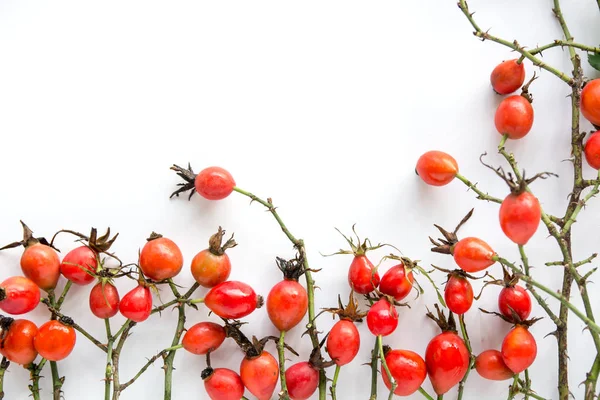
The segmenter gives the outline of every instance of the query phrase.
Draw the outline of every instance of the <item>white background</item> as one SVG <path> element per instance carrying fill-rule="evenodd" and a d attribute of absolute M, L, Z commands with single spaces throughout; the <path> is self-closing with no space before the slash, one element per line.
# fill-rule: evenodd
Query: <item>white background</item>
<path fill-rule="evenodd" d="M 293 257 L 293 250 L 269 214 L 236 193 L 224 201 L 168 199 L 178 180 L 168 166 L 192 162 L 196 169 L 219 164 L 232 172 L 239 186 L 264 197 L 271 196 L 292 232 L 305 240 L 318 285 L 317 307 L 334 306 L 338 292 L 347 297 L 346 275 L 351 256 L 324 258 L 319 255 L 346 246 L 333 227 L 349 232 L 353 222 L 361 235 L 397 245 L 406 256 L 453 269 L 452 258 L 430 253 L 427 236 L 436 234 L 433 222 L 451 228 L 474 205 L 477 212 L 461 234 L 481 236 L 506 258 L 517 260 L 516 247 L 500 232 L 496 205 L 479 202 L 457 181 L 442 189 L 424 186 L 413 172 L 419 154 L 434 147 L 455 155 L 462 173 L 497 196 L 505 196 L 508 188 L 478 163 L 479 154 L 488 150 L 490 162 L 502 162 L 494 150 L 500 137 L 492 125 L 495 108 L 501 99 L 489 87 L 489 75 L 495 64 L 514 55 L 500 45 L 478 42 L 454 1 L 202 2 L 109 1 L 99 2 L 68 1 L 46 2 L 1 0 L 0 5 L 0 173 L 2 192 L 0 244 L 20 238 L 19 218 L 27 222 L 38 235 L 50 236 L 61 227 L 87 232 L 91 226 L 121 232 L 114 249 L 125 261 L 133 262 L 146 237 L 153 229 L 177 241 L 185 255 L 186 267 L 176 281 L 188 287 L 192 282 L 188 264 L 219 225 L 234 233 L 240 245 L 229 252 L 234 266 L 231 278 L 246 281 L 264 295 L 280 278 L 274 256 Z M 529 173 L 547 170 L 559 173 L 561 178 L 538 182 L 533 187 L 547 212 L 563 213 L 570 180 L 569 149 L 569 88 L 555 77 L 543 72 L 533 87 L 536 118 L 532 132 L 523 140 L 507 144 Z M 495 34 L 533 47 L 562 37 L 560 29 L 551 14 L 551 1 L 504 1 L 470 3 L 480 25 Z M 105 356 L 80 336 L 73 355 L 60 364 L 66 400 L 101 398 Z M 170 344 L 175 324 L 175 313 L 165 312 L 136 327 L 122 358 L 121 379 L 128 380 L 149 357 Z M 393 347 L 411 349 L 422 354 L 437 329 L 423 314 L 436 300 L 429 284 L 420 278 L 428 293 L 401 310 L 399 329 L 384 341 Z M 475 353 L 499 346 L 510 325 L 478 311 L 477 306 L 494 310 L 498 288 L 492 287 L 466 316 Z M 548 317 L 532 328 L 539 345 L 539 356 L 531 370 L 534 389 L 547 398 L 556 398 L 556 340 L 543 337 L 553 329 Z M 368 398 L 370 371 L 366 363 L 374 340 L 365 326 L 360 326 L 363 346 L 355 362 L 341 371 L 338 398 Z M 577 41 L 596 45 L 600 36 L 600 14 L 593 0 L 566 1 L 563 9 Z M 592 362 L 591 342 L 580 321 L 570 316 L 571 389 L 577 399 L 584 395 L 579 385 Z M 542 263 L 559 258 L 557 248 L 542 226 L 527 247 L 536 278 L 557 289 L 562 274 L 558 267 L 546 268 Z M 180 352 L 176 359 L 174 399 L 206 398 L 200 377 L 205 360 Z M 576 259 L 586 258 L 598 245 L 598 204 L 592 204 L 574 229 Z M 90 287 L 73 289 L 63 311 L 101 338 L 104 324 L 91 315 L 86 303 Z M 159 362 L 122 395 L 122 399 L 162 399 L 163 377 Z M 509 382 L 486 382 L 473 373 L 467 384 L 467 399 L 505 399 Z M 27 372 L 12 366 L 6 380 L 7 399 L 27 399 Z M 214 357 L 214 365 L 238 369 L 242 355 L 229 340 Z M 276 333 L 263 309 L 249 317 L 245 330 L 258 336 Z M 0 253 L 1 277 L 19 274 L 20 249 Z M 547 50 L 543 59 L 564 71 L 571 71 L 566 50 Z M 299 327 L 289 334 L 289 343 L 307 357 L 308 344 Z M 207 309 L 189 313 L 187 326 L 207 318 Z M 41 307 L 29 316 L 41 325 L 48 315 Z M 64 253 L 76 245 L 65 235 L 58 244 Z M 317 321 L 321 330 L 328 330 L 334 321 L 327 315 Z M 50 371 L 44 371 L 44 399 L 50 396 Z M 596 306 L 600 298 L 592 285 L 591 295 Z M 134 283 L 121 282 L 122 295 Z M 386 251 L 371 254 L 377 261 Z M 536 304 L 533 316 L 543 316 Z M 535 69 L 527 63 L 528 78 Z"/>

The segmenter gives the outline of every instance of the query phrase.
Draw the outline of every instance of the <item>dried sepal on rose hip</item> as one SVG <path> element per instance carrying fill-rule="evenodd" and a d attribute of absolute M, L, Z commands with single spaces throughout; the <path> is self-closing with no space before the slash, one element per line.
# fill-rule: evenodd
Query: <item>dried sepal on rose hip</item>
<path fill-rule="evenodd" d="M 196 192 L 206 199 L 211 200 L 221 200 L 229 196 L 235 188 L 236 184 L 234 179 L 228 171 L 220 167 L 214 166 L 203 169 L 200 173 L 196 174 L 193 171 L 189 162 L 187 170 L 177 165 L 172 165 L 171 170 L 177 171 L 177 175 L 181 177 L 185 182 L 178 184 L 179 188 L 171 194 L 171 198 L 187 191 L 190 191 L 189 200 Z"/>
<path fill-rule="evenodd" d="M 459 240 L 457 236 L 458 231 L 471 217 L 474 210 L 472 209 L 462 220 L 452 232 L 449 232 L 440 226 L 435 224 L 434 225 L 441 233 L 443 237 L 436 240 L 429 238 L 431 242 L 434 246 L 431 251 L 444 254 L 452 254 L 456 263 L 464 272 L 473 273 L 483 271 L 495 263 L 496 252 L 484 241 L 476 237 L 467 237 Z"/>
<path fill-rule="evenodd" d="M 348 270 L 348 282 L 351 289 L 358 294 L 367 294 L 376 290 L 380 282 L 380 276 L 376 268 L 366 255 L 369 251 L 378 249 L 385 246 L 385 244 L 372 245 L 368 238 L 362 241 L 356 232 L 354 224 L 351 229 L 356 236 L 357 242 L 355 243 L 353 238 L 349 238 L 338 229 L 336 229 L 344 238 L 350 246 L 350 250 L 346 250 L 342 249 L 330 255 L 348 254 L 354 256 Z"/>
<path fill-rule="evenodd" d="M 223 244 L 222 242 L 226 232 L 219 226 L 218 232 L 211 236 L 209 240 L 209 247 L 196 254 L 191 263 L 191 273 L 198 284 L 207 288 L 211 288 L 225 281 L 229 278 L 231 271 L 231 261 L 225 251 L 238 245 L 232 236 Z"/>
<path fill-rule="evenodd" d="M 497 94 L 503 95 L 512 93 L 519 89 L 524 82 L 525 78 L 525 71 L 524 64 L 517 59 L 512 59 L 501 62 L 494 68 L 490 76 L 490 82 L 493 89 Z"/>
<path fill-rule="evenodd" d="M 297 257 L 290 260 L 286 260 L 277 256 L 276 261 L 277 266 L 284 275 L 284 279 L 275 285 L 270 291 L 267 297 L 266 306 L 269 318 L 275 327 L 280 331 L 288 331 L 300 323 L 306 314 L 308 309 L 308 295 L 305 288 L 297 281 L 306 271 L 304 262 L 302 257 Z"/>
<path fill-rule="evenodd" d="M 442 151 L 432 150 L 421 155 L 417 162 L 415 170 L 416 173 L 426 184 L 434 186 L 443 186 L 448 184 L 455 178 L 459 171 L 458 165 L 455 159 L 450 155 Z"/>
<path fill-rule="evenodd" d="M 183 266 L 183 256 L 181 251 L 174 241 L 159 234 L 152 232 L 140 253 L 139 260 L 139 264 L 140 268 L 146 277 L 156 282 L 163 281 L 174 277 L 179 274 Z"/>
<path fill-rule="evenodd" d="M 385 360 L 392 377 L 398 384 L 394 392 L 397 396 L 409 396 L 418 391 L 427 376 L 427 368 L 425 362 L 421 356 L 413 351 L 401 349 L 391 349 L 384 347 Z M 387 375 L 384 371 L 381 375 L 385 385 L 391 391 L 392 385 Z M 381 370 L 385 371 L 382 365 Z"/>
<path fill-rule="evenodd" d="M 436 322 L 442 331 L 442 333 L 434 337 L 429 343 L 426 349 L 425 360 L 429 377 L 435 392 L 439 395 L 443 395 L 460 382 L 468 370 L 470 363 L 470 354 L 463 340 L 457 334 L 455 319 L 451 311 L 447 319 L 437 304 L 434 305 L 437 311 L 437 317 L 430 312 L 425 315 Z"/>
<path fill-rule="evenodd" d="M 14 242 L 0 248 L 2 250 L 23 246 L 25 249 L 20 260 L 20 265 L 24 275 L 31 280 L 40 288 L 46 291 L 53 290 L 56 286 L 60 277 L 60 260 L 56 249 L 50 245 L 45 238 L 35 238 L 31 229 L 22 221 L 20 221 L 23 229 L 23 240 Z"/>
<path fill-rule="evenodd" d="M 535 73 L 533 77 L 524 87 L 521 95 L 513 95 L 506 98 L 500 103 L 496 111 L 494 120 L 497 131 L 502 135 L 506 135 L 510 139 L 521 139 L 529 133 L 533 125 L 534 119 L 534 110 L 531 103 L 533 99 L 528 91 L 530 85 L 536 78 Z"/>
<path fill-rule="evenodd" d="M 355 324 L 357 322 L 362 322 L 367 313 L 360 311 L 353 292 L 351 292 L 349 298 L 348 304 L 344 306 L 339 295 L 338 298 L 339 307 L 335 308 L 328 308 L 324 310 L 340 317 L 339 321 L 334 324 L 327 337 L 326 350 L 333 361 L 339 366 L 343 366 L 352 362 L 360 350 L 360 334 Z"/>

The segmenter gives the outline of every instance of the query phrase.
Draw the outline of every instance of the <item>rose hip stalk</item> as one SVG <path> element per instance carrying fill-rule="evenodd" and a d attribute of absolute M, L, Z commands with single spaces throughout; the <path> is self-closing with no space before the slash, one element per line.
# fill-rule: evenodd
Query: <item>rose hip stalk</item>
<path fill-rule="evenodd" d="M 194 257 L 191 263 L 191 271 L 193 276 L 197 283 L 206 288 L 211 288 L 227 280 L 231 271 L 231 263 L 228 255 L 226 254 L 226 250 L 235 247 L 237 244 L 233 238 L 233 236 L 222 245 L 222 241 L 226 231 L 219 227 L 218 232 L 211 236 L 209 243 L 209 248 L 201 251 Z"/>
<path fill-rule="evenodd" d="M 24 275 L 32 281 L 40 288 L 48 292 L 53 290 L 56 286 L 60 277 L 60 259 L 55 249 L 50 246 L 46 239 L 42 238 L 34 238 L 31 229 L 21 220 L 23 231 L 23 241 L 15 242 L 0 248 L 2 250 L 22 246 L 26 247 L 20 259 L 20 264 Z"/>

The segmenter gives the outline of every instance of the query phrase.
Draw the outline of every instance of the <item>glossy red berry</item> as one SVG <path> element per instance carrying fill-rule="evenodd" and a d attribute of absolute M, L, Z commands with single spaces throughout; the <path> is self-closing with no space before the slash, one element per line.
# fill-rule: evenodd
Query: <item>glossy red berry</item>
<path fill-rule="evenodd" d="M 394 394 L 401 396 L 409 396 L 414 393 L 419 389 L 426 378 L 427 374 L 427 370 L 425 362 L 421 356 L 414 352 L 407 350 L 391 350 L 385 355 L 385 359 L 391 374 L 397 384 Z M 391 390 L 391 383 L 386 373 L 382 371 L 382 378 L 387 388 Z"/>
<path fill-rule="evenodd" d="M 529 317 L 532 308 L 532 304 L 530 296 L 522 286 L 518 285 L 513 285 L 515 286 L 504 287 L 500 293 L 498 299 L 498 306 L 502 315 L 512 320 L 513 317 L 512 310 L 518 315 L 520 321 L 524 321 Z"/>
<path fill-rule="evenodd" d="M 594 79 L 586 84 L 583 89 L 581 93 L 581 110 L 584 117 L 593 124 L 597 126 L 600 125 L 600 79 Z"/>
<path fill-rule="evenodd" d="M 507 135 L 511 139 L 518 139 L 522 138 L 528 134 L 532 127 L 534 119 L 534 111 L 530 102 L 524 97 L 520 95 L 514 95 L 504 99 L 497 108 L 495 116 L 495 124 L 496 128 L 500 134 Z"/>
<path fill-rule="evenodd" d="M 233 190 L 236 184 L 231 174 L 226 170 L 220 167 L 208 167 L 200 172 L 196 177 L 195 182 L 196 191 L 203 197 L 209 200 L 220 200 L 229 196 Z"/>
<path fill-rule="evenodd" d="M 600 131 L 595 131 L 597 132 L 592 133 L 586 142 L 584 152 L 587 163 L 593 168 L 597 170 L 600 169 Z"/>
<path fill-rule="evenodd" d="M 428 184 L 434 186 L 442 186 L 446 185 L 452 181 L 458 173 L 459 169 L 456 160 L 448 154 L 440 151 L 429 151 L 425 153 L 418 159 L 416 167 L 416 172 L 423 181 Z"/>
<path fill-rule="evenodd" d="M 451 274 L 446 284 L 444 295 L 445 301 L 450 311 L 458 315 L 466 313 L 472 306 L 474 296 L 472 286 L 466 277 L 461 276 L 457 274 Z"/>
<path fill-rule="evenodd" d="M 205 305 L 213 312 L 220 317 L 226 319 L 237 319 L 242 318 L 250 314 L 257 308 L 261 306 L 263 301 L 262 297 L 257 295 L 253 289 L 248 285 L 242 282 L 236 281 L 226 281 L 212 288 L 206 295 L 204 299 Z"/>
<path fill-rule="evenodd" d="M 383 276 L 379 284 L 379 290 L 385 294 L 393 297 L 397 301 L 401 301 L 409 294 L 413 287 L 413 283 L 414 279 L 412 271 L 408 270 L 402 263 L 392 267 Z"/>
<path fill-rule="evenodd" d="M 211 351 L 218 349 L 225 339 L 226 335 L 225 329 L 222 326 L 212 322 L 200 322 L 187 330 L 183 337 L 182 344 L 187 351 L 197 355 L 204 355 Z"/>
<path fill-rule="evenodd" d="M 60 277 L 60 260 L 56 251 L 49 246 L 39 243 L 27 247 L 22 255 L 20 262 L 21 268 L 25 276 L 31 280 L 42 289 L 47 291 L 55 288 Z"/>
<path fill-rule="evenodd" d="M 136 322 L 143 322 L 150 316 L 152 309 L 152 295 L 150 289 L 147 287 L 142 285 L 138 285 L 123 297 L 119 305 L 119 310 L 124 317 Z"/>
<path fill-rule="evenodd" d="M 503 231 L 507 237 L 515 243 L 521 245 L 525 245 L 536 232 L 541 220 L 541 207 L 537 198 L 532 194 L 528 192 L 518 193 L 520 194 L 511 193 L 502 202 L 499 213 L 500 224 Z"/>
<path fill-rule="evenodd" d="M 501 350 L 502 358 L 507 367 L 516 374 L 520 373 L 531 366 L 535 360 L 537 353 L 537 345 L 535 339 L 527 328 L 518 325 L 511 330 L 506 336 L 503 341 Z"/>
<path fill-rule="evenodd" d="M 9 314 L 16 315 L 24 314 L 33 310 L 39 305 L 41 295 L 39 287 L 31 280 L 25 277 L 17 276 L 6 279 L 0 285 L 0 309 Z"/>
<path fill-rule="evenodd" d="M 502 358 L 502 354 L 496 350 L 487 350 L 478 355 L 475 362 L 475 368 L 480 376 L 486 379 L 500 381 L 509 379 L 513 377 L 514 373 L 507 367 Z"/>
<path fill-rule="evenodd" d="M 308 309 L 308 296 L 306 290 L 301 284 L 294 280 L 290 280 L 286 279 L 276 284 L 269 293 L 266 304 L 269 317 L 274 326 L 280 331 L 288 331 L 302 321 Z"/>
<path fill-rule="evenodd" d="M 378 336 L 386 336 L 394 332 L 398 325 L 398 313 L 394 305 L 392 305 L 387 299 L 383 298 L 372 305 L 367 315 L 367 325 L 372 334 Z"/>
<path fill-rule="evenodd" d="M 119 310 L 120 297 L 117 288 L 109 282 L 104 283 L 100 282 L 91 289 L 89 300 L 90 311 L 97 317 L 102 319 L 111 318 L 116 315 Z"/>
<path fill-rule="evenodd" d="M 97 254 L 90 248 L 86 246 L 81 246 L 72 250 L 64 257 L 60 266 L 61 273 L 69 280 L 78 285 L 87 285 L 91 283 L 95 280 L 93 273 L 95 272 L 97 265 Z"/>
<path fill-rule="evenodd" d="M 363 254 L 360 254 L 355 256 L 349 268 L 348 275 L 348 281 L 350 286 L 356 293 L 363 294 L 367 294 L 371 292 L 376 288 L 377 288 L 380 282 L 380 276 L 371 261 Z"/>
<path fill-rule="evenodd" d="M 333 326 L 327 338 L 326 350 L 331 358 L 337 365 L 342 366 L 348 364 L 355 358 L 359 351 L 360 347 L 360 335 L 358 330 L 353 322 L 349 320 L 342 319 Z"/>
<path fill-rule="evenodd" d="M 23 319 L 19 319 L 11 322 L 7 329 L 2 333 L 2 337 L 0 343 L 0 354 L 5 357 L 10 361 L 14 363 L 26 366 L 34 361 L 38 354 L 34 344 L 34 338 L 37 334 L 38 328 L 33 322 Z"/>
<path fill-rule="evenodd" d="M 246 388 L 259 400 L 270 400 L 276 387 L 279 376 L 279 370 L 277 361 L 270 353 L 263 351 L 258 357 L 252 358 L 244 358 L 241 363 L 240 368 L 240 376 Z"/>
<path fill-rule="evenodd" d="M 289 395 L 291 400 L 307 400 L 314 394 L 318 386 L 319 380 L 319 372 L 308 362 L 300 362 L 293 365 L 286 370 L 285 374 Z"/>
<path fill-rule="evenodd" d="M 512 59 L 503 62 L 496 66 L 492 72 L 490 78 L 491 84 L 495 93 L 503 95 L 513 93 L 521 87 L 525 78 L 525 69 L 523 63 L 518 63 L 516 59 Z"/>
<path fill-rule="evenodd" d="M 159 237 L 148 240 L 141 251 L 139 259 L 139 264 L 145 276 L 155 281 L 161 281 L 175 277 L 181 270 L 183 266 L 183 256 L 181 251 L 177 245 L 170 239 L 163 237 Z"/>
<path fill-rule="evenodd" d="M 470 354 L 463 341 L 456 333 L 448 331 L 440 334 L 433 338 L 428 345 L 426 350 L 425 359 L 428 374 L 435 392 L 439 395 L 444 394 L 461 381 L 468 369 L 470 360 Z"/>
<path fill-rule="evenodd" d="M 38 332 L 34 338 L 34 346 L 38 353 L 44 358 L 50 361 L 61 361 L 70 355 L 76 344 L 76 334 L 74 329 L 70 326 L 65 325 L 61 322 L 56 320 L 51 320 L 40 326 Z"/>
<path fill-rule="evenodd" d="M 202 373 L 202 377 L 204 381 L 204 386 L 207 393 L 211 400 L 237 400 L 241 399 L 244 393 L 244 387 L 240 376 L 232 370 L 224 368 L 219 368 L 215 369 L 209 368 Z"/>
<path fill-rule="evenodd" d="M 452 249 L 453 256 L 456 263 L 461 269 L 469 273 L 474 273 L 484 270 L 495 263 L 493 259 L 496 255 L 493 249 L 484 241 L 475 237 L 466 237 L 457 242 Z"/>

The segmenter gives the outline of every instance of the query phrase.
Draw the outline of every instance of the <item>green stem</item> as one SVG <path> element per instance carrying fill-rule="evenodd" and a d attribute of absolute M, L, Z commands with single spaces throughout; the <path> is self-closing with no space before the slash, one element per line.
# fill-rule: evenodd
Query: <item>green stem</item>
<path fill-rule="evenodd" d="M 489 34 L 488 32 L 482 30 L 476 23 L 473 17 L 473 13 L 469 9 L 466 0 L 459 0 L 458 5 L 475 30 L 474 35 L 483 40 L 489 40 L 503 45 L 516 51 L 529 60 L 536 66 L 541 68 L 555 75 L 571 86 L 574 84 L 574 80 L 562 72 L 555 68 L 548 65 L 533 55 L 517 42 L 516 40 L 511 42 Z"/>
<path fill-rule="evenodd" d="M 465 184 L 468 188 L 472 190 L 478 195 L 477 199 L 494 202 L 500 204 L 502 203 L 502 200 L 498 198 L 491 196 L 486 193 L 485 193 L 477 188 L 476 184 L 474 184 L 465 177 L 458 173 L 455 177 Z"/>
<path fill-rule="evenodd" d="M 598 179 L 592 187 L 591 191 L 580 201 L 577 204 L 570 216 L 565 223 L 561 233 L 563 235 L 570 230 L 572 225 L 576 222 L 576 218 L 586 205 L 588 201 L 599 193 L 600 193 L 600 171 L 598 174 Z"/>
<path fill-rule="evenodd" d="M 112 365 L 112 353 L 114 341 L 115 338 L 112 336 L 109 318 L 105 318 L 105 325 L 107 341 L 107 361 L 105 369 L 105 400 L 110 400 L 111 396 L 111 385 L 113 372 Z"/>
<path fill-rule="evenodd" d="M 58 369 L 57 362 L 51 361 L 50 360 L 50 364 L 53 381 L 53 399 L 56 400 L 61 400 L 61 390 L 64 378 L 63 380 L 60 376 Z"/>
<path fill-rule="evenodd" d="M 332 400 L 337 400 L 336 391 L 337 383 L 341 368 L 339 365 L 336 365 L 335 371 L 331 387 L 330 388 L 331 393 L 332 397 Z"/>
<path fill-rule="evenodd" d="M 377 400 L 377 393 L 378 371 L 378 361 L 377 363 L 379 357 L 378 352 L 378 343 L 379 342 L 375 341 L 373 351 L 372 349 L 371 366 L 371 395 L 369 400 Z"/>
<path fill-rule="evenodd" d="M 518 383 L 519 379 L 519 375 L 517 374 L 515 374 L 512 385 L 511 385 L 509 389 L 508 400 L 510 400 L 514 399 L 516 395 L 519 392 L 518 387 L 519 389 Z"/>
<path fill-rule="evenodd" d="M 113 381 L 113 395 L 112 400 L 118 400 L 123 389 L 120 383 L 119 366 L 120 359 L 120 355 L 126 341 L 129 336 L 129 331 L 137 324 L 133 321 L 127 320 L 119 331 L 118 335 L 115 335 L 115 341 L 117 336 L 120 337 L 116 347 L 113 351 L 112 357 Z"/>
<path fill-rule="evenodd" d="M 379 356 L 381 363 L 391 385 L 390 392 L 387 400 L 392 400 L 394 395 L 394 391 L 396 390 L 397 386 L 397 382 L 393 377 L 390 371 L 386 361 L 384 352 L 383 347 L 383 343 L 382 336 L 378 334 L 377 339 L 377 344 L 378 348 Z"/>
<path fill-rule="evenodd" d="M 469 352 L 470 359 L 468 368 L 464 376 L 460 382 L 459 387 L 457 400 L 462 400 L 465 384 L 467 380 L 471 370 L 475 363 L 475 357 L 472 352 L 472 348 L 470 342 L 464 319 L 464 313 L 459 316 L 459 323 L 464 342 Z"/>
<path fill-rule="evenodd" d="M 316 322 L 316 318 L 314 302 L 314 282 L 309 265 L 304 241 L 295 237 L 289 230 L 279 215 L 276 208 L 270 199 L 264 200 L 253 194 L 234 186 L 235 191 L 266 207 L 275 219 L 286 236 L 298 251 L 303 261 L 305 269 L 305 276 L 308 299 L 308 319 L 307 330 L 311 339 L 313 349 L 320 349 L 320 344 Z M 327 392 L 327 377 L 324 369 L 320 369 L 319 374 L 319 400 L 326 400 Z"/>
<path fill-rule="evenodd" d="M 280 400 L 289 400 L 289 398 L 286 380 L 285 373 L 285 331 L 281 331 L 280 334 L 279 341 L 277 345 L 278 354 L 279 360 L 279 372 L 281 385 Z"/>
<path fill-rule="evenodd" d="M 525 387 L 524 400 L 528 400 L 529 396 L 530 398 L 529 391 L 530 393 L 531 382 L 528 369 L 527 368 L 524 372 L 525 380 Z"/>
<path fill-rule="evenodd" d="M 437 400 L 443 400 L 444 395 L 438 395 L 437 398 Z"/>
<path fill-rule="evenodd" d="M 585 383 L 585 400 L 593 400 L 597 397 L 595 395 L 596 391 L 596 387 L 598 379 L 600 372 L 600 354 L 597 354 L 594 362 L 590 371 L 587 375 Z"/>
<path fill-rule="evenodd" d="M 554 7 L 553 11 L 560 24 L 565 36 L 566 42 L 570 44 L 573 42 L 573 37 L 570 32 L 561 10 L 560 4 L 560 0 L 553 0 Z M 576 54 L 573 46 L 568 46 L 569 52 L 572 60 L 575 58 Z"/>
<path fill-rule="evenodd" d="M 40 374 L 44 367 L 47 362 L 47 359 L 42 358 L 39 364 L 31 364 L 28 369 L 30 370 L 31 380 L 32 383 L 29 385 L 29 389 L 32 394 L 33 400 L 40 400 L 40 390 L 39 386 Z"/>
<path fill-rule="evenodd" d="M 164 362 L 165 370 L 165 391 L 164 400 L 171 400 L 172 396 L 172 382 L 174 366 L 174 359 L 176 354 L 176 350 L 170 350 L 167 355 Z M 185 322 L 185 302 L 181 302 L 177 307 L 178 311 L 178 322 L 174 336 L 171 345 L 173 347 L 178 346 L 182 335 L 183 335 Z M 174 283 L 169 279 L 169 285 L 174 295 L 178 299 L 182 297 L 179 293 Z"/>
<path fill-rule="evenodd" d="M 154 362 L 160 358 L 165 356 L 169 351 L 175 348 L 168 348 L 170 349 L 165 349 L 161 351 L 149 359 L 143 367 L 136 374 L 133 378 L 126 382 L 120 385 L 120 390 L 122 391 L 126 389 L 134 383 L 150 366 L 154 364 Z"/>
<path fill-rule="evenodd" d="M 0 363 L 0 400 L 4 399 L 5 394 L 4 393 L 4 385 L 3 387 L 5 373 L 8 368 L 10 364 L 6 357 L 3 357 L 1 362 Z"/>
<path fill-rule="evenodd" d="M 432 396 L 431 396 L 421 387 L 417 390 L 428 400 L 434 400 Z"/>
<path fill-rule="evenodd" d="M 72 286 L 72 281 L 68 280 L 66 284 L 60 297 L 56 303 L 56 309 L 60 310 L 66 298 L 66 297 Z"/>

